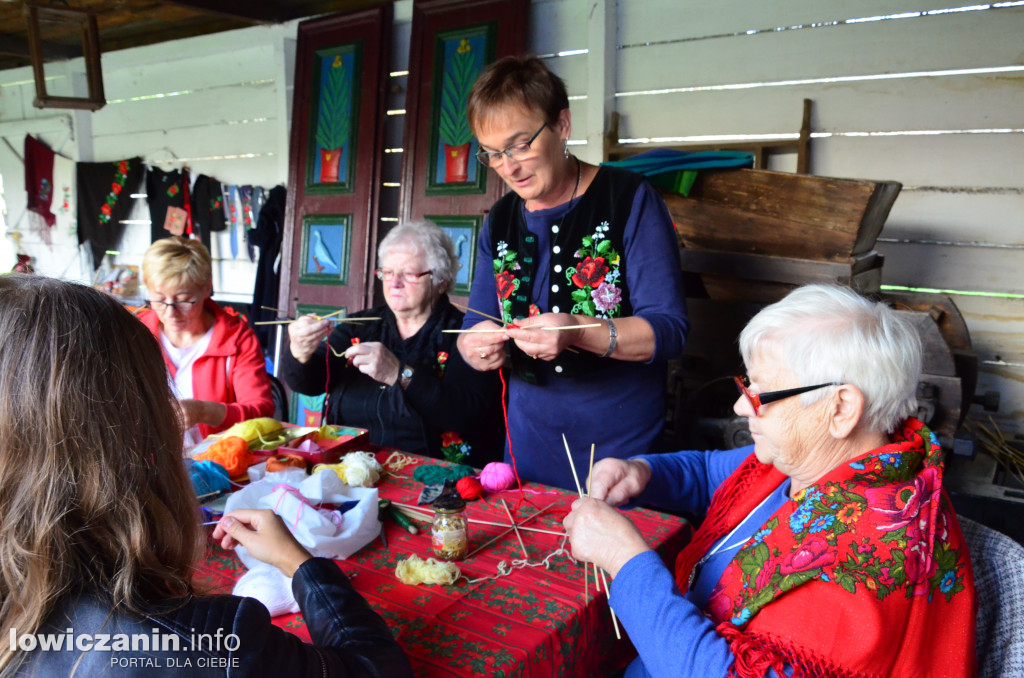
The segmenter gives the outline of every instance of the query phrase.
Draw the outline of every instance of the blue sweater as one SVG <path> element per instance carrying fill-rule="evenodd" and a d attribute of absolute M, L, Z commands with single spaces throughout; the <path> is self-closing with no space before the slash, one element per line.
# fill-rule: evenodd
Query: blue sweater
<path fill-rule="evenodd" d="M 681 354 L 689 326 L 683 293 L 677 240 L 666 206 L 654 189 L 644 182 L 636 192 L 623 234 L 626 277 L 634 316 L 645 318 L 655 332 L 655 356 L 647 363 L 617 361 L 601 371 L 571 379 L 557 377 L 548 362 L 537 361 L 542 385 L 527 384 L 513 374 L 509 386 L 509 432 L 520 478 L 573 490 L 576 486 L 560 436 L 565 433 L 578 471 L 585 475 L 591 443 L 596 445 L 595 460 L 610 456 L 622 458 L 651 451 L 664 423 L 667 361 Z M 545 312 L 556 312 L 549 304 L 548 295 L 555 275 L 565 279 L 562 272 L 553 272 L 551 263 L 552 227 L 573 216 L 567 213 L 582 197 L 572 202 L 536 212 L 523 211 L 526 226 L 537 238 L 537 261 L 531 301 Z M 469 307 L 499 317 L 490 230 L 488 222 L 479 234 Z M 463 327 L 470 327 L 483 320 L 479 315 L 467 312 Z"/>
<path fill-rule="evenodd" d="M 725 677 L 733 661 L 728 642 L 715 632 L 715 625 L 701 610 L 739 547 L 762 526 L 767 519 L 787 501 L 790 484 L 787 480 L 735 530 L 711 547 L 711 555 L 699 568 L 695 582 L 684 597 L 676 587 L 674 576 L 655 552 L 649 551 L 634 557 L 621 568 L 612 585 L 610 602 L 638 651 L 639 657 L 626 669 L 626 678 L 698 676 Z M 670 510 L 704 514 L 714 491 L 753 451 L 752 446 L 734 450 L 703 452 L 690 451 L 638 457 L 650 463 L 653 472 L 650 484 L 635 501 Z"/>

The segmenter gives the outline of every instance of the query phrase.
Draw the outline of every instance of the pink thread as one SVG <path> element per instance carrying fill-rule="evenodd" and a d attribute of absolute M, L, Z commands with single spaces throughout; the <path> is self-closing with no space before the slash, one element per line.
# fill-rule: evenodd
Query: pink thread
<path fill-rule="evenodd" d="M 302 506 L 308 506 L 316 511 L 316 507 L 303 496 L 299 490 L 287 484 L 282 483 L 275 485 L 272 489 L 272 493 L 283 488 L 284 492 L 280 496 L 277 501 L 274 508 L 276 514 L 279 510 L 280 504 L 287 495 L 294 494 L 300 503 L 300 506 L 292 526 L 293 531 L 297 527 L 302 513 Z"/>

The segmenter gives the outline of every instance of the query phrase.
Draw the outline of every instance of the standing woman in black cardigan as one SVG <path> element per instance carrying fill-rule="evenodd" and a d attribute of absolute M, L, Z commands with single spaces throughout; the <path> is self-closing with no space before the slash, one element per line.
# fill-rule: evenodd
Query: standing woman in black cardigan
<path fill-rule="evenodd" d="M 351 314 L 349 318 L 381 318 L 363 323 L 339 323 L 331 330 L 331 321 L 305 315 L 289 325 L 289 348 L 282 357 L 282 377 L 293 390 L 312 396 L 328 392 L 327 422 L 370 429 L 370 442 L 480 467 L 502 457 L 504 433 L 500 409 L 500 382 L 497 374 L 479 372 L 467 366 L 457 348 L 457 334 L 442 331 L 461 328 L 464 314 L 449 302 L 448 296 L 460 266 L 455 247 L 447 233 L 431 222 L 406 222 L 393 228 L 379 243 L 377 277 L 381 282 L 386 305 Z"/>
<path fill-rule="evenodd" d="M 0 277 L 0 466 L 5 470 L 0 489 L 0 622 L 18 641 L 0 645 L 0 676 L 186 676 L 411 677 L 408 661 L 387 627 L 332 561 L 310 556 L 271 511 L 234 511 L 213 532 L 225 548 L 239 544 L 289 577 L 315 645 L 310 645 L 271 624 L 267 609 L 253 599 L 230 596 L 194 596 L 191 585 L 193 566 L 204 550 L 197 502 L 181 457 L 182 427 L 159 347 L 149 330 L 111 297 L 81 285 L 41 277 L 12 274 Z M 63 643 L 59 651 L 41 649 L 38 635 Z M 160 638 L 160 649 L 142 647 L 138 637 Z M 217 639 L 194 648 L 192 639 L 203 634 Z"/>

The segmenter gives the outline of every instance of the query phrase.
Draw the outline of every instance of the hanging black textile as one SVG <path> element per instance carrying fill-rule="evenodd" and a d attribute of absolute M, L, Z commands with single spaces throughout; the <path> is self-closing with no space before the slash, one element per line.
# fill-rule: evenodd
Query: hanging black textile
<path fill-rule="evenodd" d="M 124 230 L 122 220 L 127 217 L 134 203 L 131 194 L 137 192 L 145 169 L 140 157 L 120 161 L 76 164 L 77 186 L 78 239 L 80 244 L 89 242 L 93 257 L 94 270 L 100 267 L 105 252 L 116 247 L 120 241 Z"/>
<path fill-rule="evenodd" d="M 172 233 L 164 228 L 168 208 L 172 206 L 185 209 L 186 192 L 186 183 L 188 179 L 188 169 L 176 170 L 166 172 L 156 167 L 149 167 L 146 179 L 147 200 L 151 219 L 151 242 L 155 242 L 160 239 L 172 236 Z"/>
<path fill-rule="evenodd" d="M 200 174 L 195 181 L 191 195 L 193 224 L 205 246 L 210 249 L 211 231 L 222 231 L 226 229 L 226 221 L 224 211 L 224 201 L 220 182 L 206 175 Z"/>
<path fill-rule="evenodd" d="M 276 312 L 264 310 L 263 306 L 278 308 L 278 299 L 280 276 L 279 258 L 283 235 L 286 197 L 286 189 L 281 185 L 270 190 L 268 197 L 259 214 L 255 229 L 247 231 L 246 235 L 248 244 L 258 247 L 260 252 L 255 282 L 252 311 L 249 315 L 251 323 L 263 320 L 275 320 L 277 316 Z M 271 340 L 273 326 L 254 326 L 253 327 L 262 345 L 267 348 Z"/>

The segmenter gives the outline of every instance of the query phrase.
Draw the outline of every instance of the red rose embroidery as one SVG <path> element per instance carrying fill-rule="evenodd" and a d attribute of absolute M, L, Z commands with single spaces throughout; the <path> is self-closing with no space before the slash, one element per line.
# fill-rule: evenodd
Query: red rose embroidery
<path fill-rule="evenodd" d="M 113 193 L 119 195 L 123 187 L 119 184 L 116 183 L 112 184 L 111 189 Z"/>
<path fill-rule="evenodd" d="M 127 160 L 123 160 L 119 162 L 118 167 L 119 172 L 123 173 L 127 173 L 129 166 Z"/>
<path fill-rule="evenodd" d="M 605 263 L 605 257 L 599 257 L 595 258 L 587 256 L 581 263 L 576 272 L 571 278 L 573 283 L 578 287 L 582 288 L 588 286 L 594 288 L 598 287 L 604 280 L 609 268 Z"/>
<path fill-rule="evenodd" d="M 508 271 L 504 271 L 496 275 L 496 285 L 498 293 L 503 299 L 507 299 L 511 296 L 515 289 L 515 279 Z"/>
<path fill-rule="evenodd" d="M 101 206 L 101 212 L 105 215 L 110 216 L 111 214 L 111 209 L 109 204 L 105 204 Z"/>

